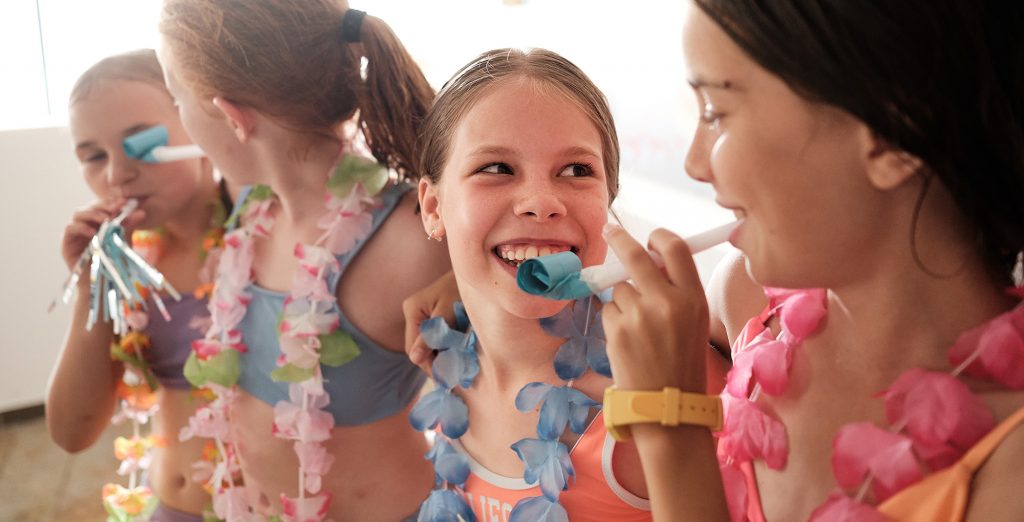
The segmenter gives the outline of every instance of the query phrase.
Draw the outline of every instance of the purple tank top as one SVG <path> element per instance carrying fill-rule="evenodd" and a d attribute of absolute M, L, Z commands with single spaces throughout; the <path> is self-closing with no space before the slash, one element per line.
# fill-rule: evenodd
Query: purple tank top
<path fill-rule="evenodd" d="M 152 372 L 162 386 L 174 389 L 188 389 L 192 387 L 183 374 L 183 367 L 191 352 L 192 341 L 203 338 L 205 326 L 193 327 L 192 323 L 195 318 L 208 318 L 207 299 L 198 300 L 190 294 L 183 294 L 180 302 L 164 297 L 164 302 L 171 317 L 171 321 L 166 321 L 152 302 L 148 302 L 149 320 L 145 332 L 150 338 L 151 346 L 146 352 L 146 358 Z"/>

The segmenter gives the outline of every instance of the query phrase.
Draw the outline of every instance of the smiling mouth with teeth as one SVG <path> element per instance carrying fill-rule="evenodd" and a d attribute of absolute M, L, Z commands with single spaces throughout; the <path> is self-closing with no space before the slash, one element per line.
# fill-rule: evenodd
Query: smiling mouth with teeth
<path fill-rule="evenodd" d="M 537 257 L 550 255 L 563 252 L 571 251 L 578 254 L 578 248 L 561 245 L 542 245 L 544 246 L 521 244 L 506 244 L 495 247 L 493 251 L 496 256 L 510 266 L 517 267 L 521 265 L 525 260 Z"/>

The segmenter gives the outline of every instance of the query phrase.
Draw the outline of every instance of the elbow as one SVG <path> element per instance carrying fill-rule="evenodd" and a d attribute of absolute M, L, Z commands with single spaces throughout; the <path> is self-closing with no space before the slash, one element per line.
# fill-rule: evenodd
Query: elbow
<path fill-rule="evenodd" d="M 72 423 L 58 421 L 50 411 L 47 411 L 46 420 L 47 428 L 51 439 L 55 444 L 68 453 L 73 454 L 78 453 L 87 449 L 95 442 L 96 436 L 92 436 L 85 427 L 86 423 L 82 422 Z"/>

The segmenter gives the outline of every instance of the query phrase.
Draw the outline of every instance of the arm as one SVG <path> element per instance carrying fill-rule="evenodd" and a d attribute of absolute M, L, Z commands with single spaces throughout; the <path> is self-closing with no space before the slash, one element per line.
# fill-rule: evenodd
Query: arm
<path fill-rule="evenodd" d="M 95 325 L 91 332 L 85 329 L 89 306 L 89 281 L 86 273 L 79 281 L 72 317 L 61 351 L 49 382 L 46 403 L 46 420 L 51 437 L 59 446 L 70 452 L 78 452 L 91 446 L 105 429 L 114 410 L 116 385 L 123 371 L 121 364 L 111 360 L 108 349 L 113 338 L 110 325 L 102 322 Z M 75 213 L 71 222 L 65 229 L 62 239 L 62 255 L 70 269 L 104 220 L 111 218 L 121 206 L 118 201 L 113 204 L 97 204 Z M 139 212 L 129 220 L 136 223 L 141 216 Z"/>
<path fill-rule="evenodd" d="M 660 254 L 666 263 L 665 274 L 661 272 L 644 249 L 617 226 L 608 233 L 608 242 L 632 275 L 635 285 L 619 284 L 614 288 L 612 301 L 603 311 L 610 360 L 616 385 L 628 390 L 658 390 L 664 387 L 675 387 L 685 391 L 703 393 L 706 388 L 706 361 L 709 332 L 708 304 L 688 247 L 680 238 L 664 230 L 655 231 L 651 236 L 651 248 Z M 718 468 L 713 438 L 709 429 L 695 426 L 665 427 L 655 424 L 638 424 L 631 427 L 645 476 L 655 520 L 728 520 L 728 513 Z"/>

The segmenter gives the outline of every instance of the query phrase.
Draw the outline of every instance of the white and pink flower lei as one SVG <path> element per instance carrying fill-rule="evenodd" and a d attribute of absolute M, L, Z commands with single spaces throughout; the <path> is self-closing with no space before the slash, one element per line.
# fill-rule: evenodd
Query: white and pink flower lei
<path fill-rule="evenodd" d="M 372 210 L 378 203 L 369 190 L 375 195 L 386 183 L 388 171 L 373 161 L 345 154 L 327 184 L 326 211 L 316 224 L 324 231 L 314 244 L 296 243 L 294 253 L 299 262 L 279 327 L 280 355 L 271 379 L 289 383 L 289 400 L 274 405 L 273 436 L 292 441 L 299 461 L 297 498 L 280 493 L 283 521 L 309 522 L 323 520 L 331 501 L 331 493 L 322 491 L 322 477 L 331 469 L 334 459 L 323 446 L 330 439 L 335 418 L 323 409 L 331 400 L 324 389 L 321 365 L 341 366 L 359 355 L 358 348 L 347 333 L 338 329 L 339 313 L 333 309 L 336 299 L 329 289 L 326 281 L 341 269 L 336 257 L 347 253 L 372 230 Z M 253 509 L 258 492 L 249 490 L 241 481 L 241 457 L 235 449 L 236 436 L 231 423 L 231 407 L 237 392 L 240 358 L 248 350 L 238 328 L 252 296 L 246 291 L 251 283 L 255 238 L 268 236 L 274 222 L 273 210 L 276 198 L 267 186 L 254 186 L 236 211 L 240 226 L 226 234 L 209 307 L 212 323 L 204 339 L 193 342 L 193 351 L 185 367 L 185 375 L 194 385 L 210 390 L 216 397 L 208 404 L 200 407 L 180 434 L 182 441 L 197 435 L 215 440 L 219 455 L 214 464 L 196 462 L 196 480 L 207 482 L 216 516 L 229 522 L 265 519 Z"/>
<path fill-rule="evenodd" d="M 995 419 L 990 409 L 957 378 L 961 374 L 994 381 L 1016 391 L 1024 386 L 1024 305 L 1020 305 L 961 335 L 948 352 L 952 372 L 929 371 L 919 368 L 908 369 L 880 396 L 884 398 L 888 429 L 869 422 L 850 423 L 839 430 L 834 440 L 831 463 L 836 481 L 842 490 L 833 492 L 811 515 L 810 521 L 842 520 L 887 521 L 879 511 L 864 502 L 869 490 L 879 503 L 932 472 L 949 467 L 995 426 Z M 725 412 L 725 425 L 719 436 L 718 455 L 733 521 L 747 520 L 747 482 L 740 465 L 762 458 L 771 469 L 785 468 L 788 452 L 788 438 L 784 424 L 760 409 L 756 403 L 759 394 L 780 395 L 787 389 L 793 350 L 814 333 L 827 312 L 825 289 L 797 290 L 766 289 L 771 314 L 779 318 L 781 332 L 774 338 L 768 328 L 749 340 L 741 337 L 766 318 L 762 315 L 751 319 L 741 336 L 722 396 Z M 1024 299 L 1023 289 L 1013 288 L 1009 293 Z"/>

